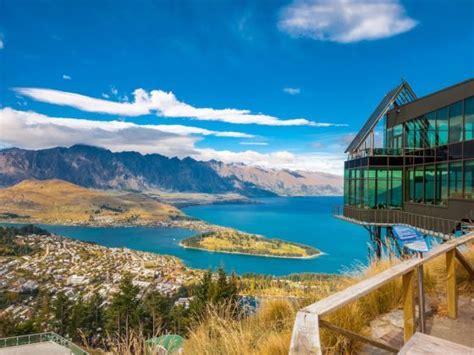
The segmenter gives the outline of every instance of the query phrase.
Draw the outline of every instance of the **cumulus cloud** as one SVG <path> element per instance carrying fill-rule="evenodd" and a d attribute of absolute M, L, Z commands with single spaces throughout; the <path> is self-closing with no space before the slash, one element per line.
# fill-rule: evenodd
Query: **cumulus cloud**
<path fill-rule="evenodd" d="M 68 74 L 63 74 L 62 77 L 64 80 L 71 80 L 72 79 L 71 76 L 67 75 Z"/>
<path fill-rule="evenodd" d="M 134 150 L 144 153 L 158 152 L 169 155 L 184 155 L 183 149 L 188 155 L 194 152 L 194 143 L 200 138 L 195 136 L 208 136 L 244 138 L 249 138 L 253 136 L 239 132 L 225 132 L 215 131 L 194 127 L 178 125 L 138 125 L 133 123 L 118 121 L 102 121 L 67 118 L 56 118 L 29 111 L 20 111 L 7 107 L 0 110 L 0 131 L 9 133 L 0 137 L 0 143 L 34 149 L 45 148 L 61 145 L 68 146 L 79 143 L 102 146 L 115 151 L 128 150 Z"/>
<path fill-rule="evenodd" d="M 364 40 L 372 40 L 389 37 L 411 30 L 417 25 L 417 21 L 407 16 L 403 7 L 398 0 L 296 0 L 282 10 L 278 25 L 281 30 L 297 37 L 307 37 L 317 40 L 345 43 L 356 42 Z"/>
<path fill-rule="evenodd" d="M 0 136 L 0 147 L 13 146 L 30 149 L 42 149 L 57 146 L 70 146 L 76 144 L 88 144 L 102 147 L 115 151 L 136 151 L 142 153 L 157 153 L 172 157 L 176 156 L 182 158 L 188 156 L 205 161 L 213 159 L 229 162 L 242 163 L 258 166 L 299 170 L 327 171 L 341 174 L 344 157 L 335 154 L 311 153 L 298 155 L 285 151 L 279 151 L 264 153 L 248 150 L 237 152 L 232 151 L 196 148 L 196 144 L 203 135 L 238 136 L 240 132 L 218 132 L 205 130 L 200 128 L 175 125 L 140 125 L 118 121 L 100 121 L 66 118 L 55 118 L 29 111 L 20 111 L 7 107 L 0 110 L 0 131 L 9 133 Z"/>
<path fill-rule="evenodd" d="M 228 108 L 224 109 L 204 108 L 198 108 L 178 100 L 173 93 L 160 90 L 153 90 L 149 92 L 142 89 L 137 89 L 133 92 L 134 102 L 118 102 L 90 97 L 74 93 L 42 88 L 13 88 L 18 93 L 38 101 L 59 105 L 74 107 L 83 111 L 128 116 L 139 116 L 154 113 L 161 117 L 176 118 L 187 118 L 205 121 L 218 121 L 236 124 L 253 124 L 273 126 L 310 126 L 321 127 L 338 126 L 332 123 L 318 122 L 313 122 L 303 118 L 288 119 L 284 120 L 272 116 L 259 113 L 255 114 L 248 110 Z"/>
<path fill-rule="evenodd" d="M 290 95 L 297 95 L 301 93 L 301 89 L 299 88 L 294 88 L 288 87 L 283 89 L 284 92 Z"/>

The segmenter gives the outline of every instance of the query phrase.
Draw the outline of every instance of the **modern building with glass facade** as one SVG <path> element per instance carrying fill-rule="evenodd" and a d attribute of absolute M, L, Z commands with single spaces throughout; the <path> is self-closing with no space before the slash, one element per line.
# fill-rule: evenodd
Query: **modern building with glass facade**
<path fill-rule="evenodd" d="M 408 83 L 404 81 L 386 95 L 347 149 L 348 159 L 345 163 L 344 178 L 344 206 L 341 218 L 367 226 L 371 232 L 380 235 L 380 227 L 388 227 L 394 224 L 407 224 L 422 230 L 427 234 L 441 235 L 446 238 L 461 230 L 474 219 L 474 78 L 465 81 L 418 99 Z"/>

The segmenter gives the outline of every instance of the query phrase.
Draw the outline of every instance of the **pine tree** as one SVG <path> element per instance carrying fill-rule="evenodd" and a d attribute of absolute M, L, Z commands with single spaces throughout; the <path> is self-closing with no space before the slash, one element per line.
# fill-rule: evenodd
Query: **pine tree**
<path fill-rule="evenodd" d="M 119 292 L 112 298 L 111 304 L 108 310 L 107 321 L 107 329 L 112 332 L 115 332 L 120 338 L 124 333 L 127 340 L 128 338 L 130 328 L 137 328 L 139 324 L 141 309 L 140 301 L 137 297 L 139 293 L 139 288 L 132 283 L 132 278 L 130 274 L 125 274 L 122 278 L 119 288 Z"/>
<path fill-rule="evenodd" d="M 168 326 L 170 319 L 170 311 L 173 305 L 172 300 L 162 295 L 157 291 L 151 291 L 147 296 L 144 301 L 144 309 L 145 313 L 148 317 L 148 321 L 146 325 L 144 330 L 152 336 L 156 336 L 160 330 L 165 330 Z"/>
<path fill-rule="evenodd" d="M 54 330 L 59 334 L 65 336 L 68 329 L 70 319 L 71 309 L 71 302 L 62 290 L 61 291 L 56 294 L 56 299 L 54 299 L 52 306 L 52 310 L 54 318 L 53 323 Z"/>

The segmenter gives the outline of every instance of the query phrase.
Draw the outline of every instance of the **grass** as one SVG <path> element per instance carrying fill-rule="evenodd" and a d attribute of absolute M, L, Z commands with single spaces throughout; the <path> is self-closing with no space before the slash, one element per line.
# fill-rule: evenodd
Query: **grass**
<path fill-rule="evenodd" d="M 392 265 L 389 261 L 383 261 L 360 269 L 357 276 L 327 279 L 328 285 L 324 285 L 325 281 L 320 281 L 310 294 L 298 301 L 291 301 L 285 298 L 269 300 L 264 303 L 255 315 L 242 320 L 233 320 L 227 313 L 210 309 L 207 316 L 191 331 L 184 348 L 184 354 L 206 354 L 210 355 L 225 354 L 287 354 L 289 347 L 293 325 L 296 313 L 301 307 L 323 298 L 336 291 L 341 290 L 363 279 L 379 273 Z M 370 321 L 382 314 L 401 306 L 402 298 L 401 279 L 397 279 L 362 298 L 329 315 L 326 319 L 337 326 L 362 334 L 368 335 Z M 441 256 L 426 264 L 425 269 L 426 291 L 430 294 L 444 295 L 446 278 L 445 263 L 445 258 Z M 321 329 L 321 337 L 325 353 L 333 354 L 354 353 L 362 345 L 326 329 Z M 457 262 L 456 271 L 459 292 L 473 295 L 474 287 L 467 272 Z M 474 265 L 474 246 L 471 246 L 463 252 L 467 259 Z M 292 291 L 286 283 L 278 293 L 291 295 Z M 268 294 L 267 290 L 259 290 L 264 294 Z M 270 289 L 279 289 L 273 285 Z M 444 308 L 442 303 L 440 309 Z"/>

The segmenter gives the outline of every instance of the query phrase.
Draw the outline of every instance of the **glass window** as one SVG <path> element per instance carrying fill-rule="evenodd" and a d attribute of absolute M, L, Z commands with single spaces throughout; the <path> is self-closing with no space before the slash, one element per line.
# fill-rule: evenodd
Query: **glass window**
<path fill-rule="evenodd" d="M 464 126 L 465 136 L 465 140 L 470 140 L 474 139 L 474 97 L 471 97 L 465 100 L 464 101 L 464 112 L 465 122 Z"/>
<path fill-rule="evenodd" d="M 447 107 L 437 110 L 437 121 L 436 128 L 438 140 L 437 145 L 443 145 L 447 144 L 448 138 L 448 107 Z"/>
<path fill-rule="evenodd" d="M 414 147 L 415 135 L 415 126 L 413 121 L 408 121 L 405 126 L 406 132 L 406 148 L 409 150 L 413 150 L 415 146 Z"/>
<path fill-rule="evenodd" d="M 468 199 L 474 199 L 474 160 L 468 160 L 470 161 L 465 161 L 464 170 L 464 197 Z"/>
<path fill-rule="evenodd" d="M 409 168 L 407 171 L 407 178 L 408 176 L 407 182 L 408 180 L 407 187 L 407 193 L 408 201 L 413 202 L 415 201 L 414 184 L 414 168 Z"/>
<path fill-rule="evenodd" d="M 349 203 L 349 169 L 344 169 L 344 205 L 348 205 Z"/>
<path fill-rule="evenodd" d="M 436 112 L 431 112 L 426 115 L 427 125 L 428 126 L 427 130 L 428 146 L 431 147 L 435 147 L 436 145 L 437 140 L 436 131 Z"/>
<path fill-rule="evenodd" d="M 387 206 L 387 177 L 388 175 L 386 170 L 377 170 L 377 208 L 386 208 Z"/>
<path fill-rule="evenodd" d="M 439 205 L 446 205 L 447 197 L 448 186 L 448 182 L 447 163 L 441 164 L 436 164 L 436 186 L 435 203 Z"/>
<path fill-rule="evenodd" d="M 415 186 L 414 185 L 415 198 L 415 202 L 419 203 L 423 203 L 424 201 L 424 170 L 423 166 L 420 166 L 415 168 L 415 178 L 414 182 Z"/>
<path fill-rule="evenodd" d="M 458 162 L 454 163 L 449 163 L 449 198 L 462 198 L 463 187 L 462 170 L 462 162 Z"/>
<path fill-rule="evenodd" d="M 389 191 L 388 196 L 389 202 L 389 206 L 394 208 L 398 208 L 402 206 L 402 172 L 401 168 L 396 170 L 389 170 Z"/>
<path fill-rule="evenodd" d="M 433 165 L 427 165 L 425 168 L 425 203 L 430 204 L 434 204 L 435 198 L 435 166 Z"/>
<path fill-rule="evenodd" d="M 463 126 L 462 105 L 462 101 L 456 103 L 449 106 L 449 143 L 454 143 L 462 141 L 463 135 Z"/>

